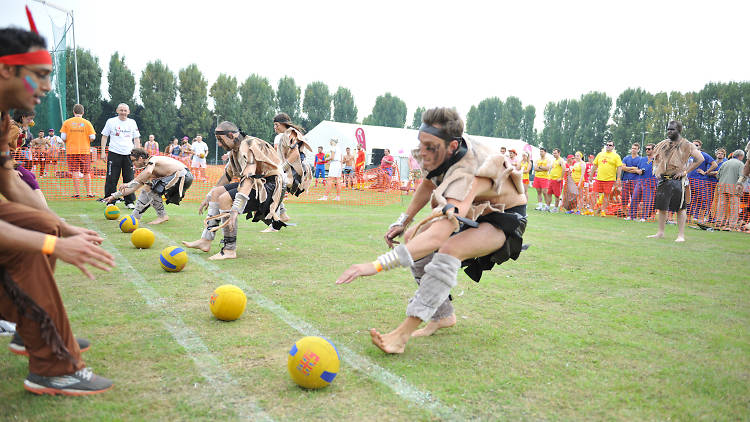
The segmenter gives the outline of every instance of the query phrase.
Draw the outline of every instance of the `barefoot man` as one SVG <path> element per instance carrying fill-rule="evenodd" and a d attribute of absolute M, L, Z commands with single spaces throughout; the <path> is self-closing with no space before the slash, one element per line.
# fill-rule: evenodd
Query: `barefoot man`
<path fill-rule="evenodd" d="M 681 137 L 682 123 L 674 120 L 668 123 L 667 130 L 667 138 L 659 143 L 655 148 L 653 154 L 653 175 L 658 179 L 655 197 L 655 209 L 659 211 L 657 215 L 658 223 L 658 232 L 648 238 L 663 238 L 668 211 L 677 212 L 678 234 L 675 242 L 685 242 L 684 230 L 686 221 L 686 206 L 690 202 L 689 189 L 687 182 L 687 174 L 699 167 L 704 160 L 703 156 L 694 144 Z M 692 165 L 688 160 L 691 156 L 693 157 Z"/>
<path fill-rule="evenodd" d="M 305 141 L 303 136 L 304 132 L 301 127 L 291 122 L 290 117 L 285 113 L 279 113 L 274 118 L 274 129 L 278 136 L 279 143 L 277 147 L 279 155 L 282 161 L 282 168 L 286 175 L 286 188 L 289 193 L 298 196 L 308 189 L 312 181 L 312 170 L 308 164 L 304 163 L 305 155 L 304 150 L 312 152 L 311 148 Z M 279 213 L 281 221 L 286 222 L 291 218 L 287 215 L 286 209 L 282 200 Z M 273 229 L 269 226 L 269 231 Z"/>
<path fill-rule="evenodd" d="M 386 243 L 394 249 L 370 263 L 352 265 L 337 279 L 336 284 L 348 283 L 360 276 L 367 276 L 399 267 L 410 267 L 419 287 L 406 308 L 407 318 L 394 330 L 387 334 L 381 334 L 374 329 L 370 330 L 373 343 L 386 353 L 402 353 L 410 337 L 431 334 L 440 328 L 449 327 L 457 322 L 449 297 L 450 289 L 456 285 L 459 267 L 466 266 L 465 272 L 475 281 L 479 281 L 482 272 L 511 258 L 517 259 L 522 249 L 522 238 L 526 225 L 526 199 L 522 183 L 522 175 L 501 155 L 491 147 L 463 134 L 464 125 L 456 111 L 448 108 L 437 108 L 425 111 L 418 137 L 420 143 L 416 159 L 421 160 L 421 166 L 428 174 L 416 191 L 407 209 L 389 229 L 385 236 Z M 404 245 L 392 240 L 402 234 L 413 217 L 430 201 L 433 215 L 405 233 Z M 422 330 L 416 330 L 423 321 L 428 323 Z"/>
<path fill-rule="evenodd" d="M 142 186 L 144 186 L 138 197 L 132 216 L 138 219 L 152 205 L 157 214 L 157 218 L 147 224 L 160 224 L 170 219 L 166 213 L 162 196 L 166 197 L 166 203 L 179 205 L 187 190 L 191 185 L 194 178 L 189 169 L 182 162 L 167 156 L 152 156 L 143 148 L 133 148 L 130 155 L 130 159 L 135 169 L 143 171 L 132 181 L 119 187 L 117 192 L 106 198 L 105 202 L 112 203 L 118 199 L 133 193 Z"/>
<path fill-rule="evenodd" d="M 238 214 L 246 214 L 246 218 L 255 222 L 260 220 L 277 230 L 286 225 L 279 218 L 278 211 L 281 201 L 283 186 L 281 160 L 276 150 L 266 141 L 241 133 L 235 124 L 226 121 L 219 124 L 215 131 L 217 141 L 225 150 L 229 151 L 229 160 L 225 168 L 225 172 L 200 206 L 198 211 L 200 215 L 208 207 L 207 223 L 200 239 L 192 242 L 182 242 L 186 246 L 208 252 L 218 227 L 223 227 L 223 246 L 220 252 L 208 258 L 212 260 L 236 259 L 237 225 Z M 238 178 L 240 182 L 230 183 L 234 178 Z"/>

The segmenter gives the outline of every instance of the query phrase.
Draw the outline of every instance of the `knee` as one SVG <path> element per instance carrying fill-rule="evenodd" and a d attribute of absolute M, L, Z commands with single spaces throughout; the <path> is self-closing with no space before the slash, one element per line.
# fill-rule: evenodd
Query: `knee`
<path fill-rule="evenodd" d="M 225 192 L 219 196 L 218 199 L 219 205 L 221 209 L 229 209 L 232 205 L 233 200 L 232 198 L 228 192 Z"/>

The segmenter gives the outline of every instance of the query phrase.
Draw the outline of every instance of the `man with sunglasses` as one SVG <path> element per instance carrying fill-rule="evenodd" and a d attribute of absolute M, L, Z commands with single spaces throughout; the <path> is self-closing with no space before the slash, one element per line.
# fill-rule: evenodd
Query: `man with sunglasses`
<path fill-rule="evenodd" d="M 594 191 L 595 195 L 600 193 L 604 195 L 601 211 L 601 216 L 605 216 L 605 212 L 608 207 L 614 188 L 619 186 L 621 178 L 622 168 L 623 163 L 619 155 L 614 150 L 614 143 L 608 140 L 605 145 L 605 151 L 600 152 L 596 157 L 590 171 L 591 178 L 595 180 L 594 185 Z"/>
<path fill-rule="evenodd" d="M 104 392 L 112 387 L 112 381 L 94 374 L 81 360 L 81 350 L 87 346 L 78 342 L 74 336 L 54 278 L 55 263 L 58 258 L 74 265 L 90 278 L 94 278 L 85 265 L 89 264 L 99 269 L 108 270 L 114 263 L 113 257 L 99 246 L 103 240 L 94 231 L 69 225 L 54 214 L 14 171 L 8 143 L 10 121 L 8 109 L 32 110 L 51 88 L 52 59 L 45 46 L 45 40 L 36 33 L 13 28 L 2 28 L 0 34 L 0 191 L 7 201 L 0 202 L 0 318 L 15 322 L 19 342 L 14 338 L 12 347 L 15 353 L 29 355 L 29 372 L 23 388 L 36 394 L 88 395 Z"/>
<path fill-rule="evenodd" d="M 255 222 L 260 220 L 277 230 L 287 225 L 280 221 L 279 210 L 284 189 L 282 163 L 280 156 L 271 144 L 258 138 L 248 136 L 241 132 L 235 124 L 225 121 L 216 126 L 215 135 L 218 143 L 229 152 L 229 160 L 224 173 L 199 207 L 199 215 L 208 208 L 208 217 L 201 238 L 191 242 L 183 241 L 184 246 L 208 252 L 217 230 L 223 227 L 223 246 L 220 252 L 208 258 L 212 260 L 236 259 L 237 229 L 237 218 L 239 214 L 246 214 L 246 218 Z M 231 183 L 236 177 L 240 182 Z"/>
<path fill-rule="evenodd" d="M 667 130 L 667 138 L 659 143 L 654 149 L 653 174 L 658 180 L 655 198 L 655 207 L 658 211 L 657 217 L 659 226 L 656 234 L 647 237 L 652 238 L 663 238 L 667 215 L 667 211 L 677 212 L 678 234 L 676 242 L 685 242 L 684 230 L 686 219 L 686 207 L 690 199 L 686 194 L 687 180 L 687 174 L 699 167 L 704 160 L 703 156 L 694 144 L 681 137 L 682 123 L 674 120 L 668 123 Z M 688 159 L 693 158 L 692 165 Z"/>

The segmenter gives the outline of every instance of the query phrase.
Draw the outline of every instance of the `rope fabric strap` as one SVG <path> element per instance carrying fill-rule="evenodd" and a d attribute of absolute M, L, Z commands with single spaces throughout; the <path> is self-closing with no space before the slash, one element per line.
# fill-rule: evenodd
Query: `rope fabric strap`
<path fill-rule="evenodd" d="M 410 253 L 405 245 L 401 244 L 396 247 L 392 250 L 380 256 L 373 263 L 377 272 L 391 270 L 400 267 L 409 267 L 414 264 Z"/>
<path fill-rule="evenodd" d="M 0 56 L 0 63 L 8 65 L 35 65 L 39 64 L 46 65 L 52 65 L 52 61 L 50 53 L 46 50 L 36 50 L 36 51 L 10 55 Z"/>
<path fill-rule="evenodd" d="M 242 213 L 244 210 L 247 203 L 250 197 L 240 192 L 237 192 L 234 199 L 232 207 L 232 210 L 236 211 L 238 213 Z"/>

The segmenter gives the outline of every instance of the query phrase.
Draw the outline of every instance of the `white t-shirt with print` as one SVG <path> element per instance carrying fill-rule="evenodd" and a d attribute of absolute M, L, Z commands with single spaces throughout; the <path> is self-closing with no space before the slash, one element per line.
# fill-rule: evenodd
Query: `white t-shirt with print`
<path fill-rule="evenodd" d="M 136 123 L 133 119 L 127 118 L 123 121 L 118 116 L 108 119 L 101 134 L 109 137 L 109 151 L 123 155 L 129 155 L 134 147 L 134 138 L 140 138 L 140 134 Z"/>

